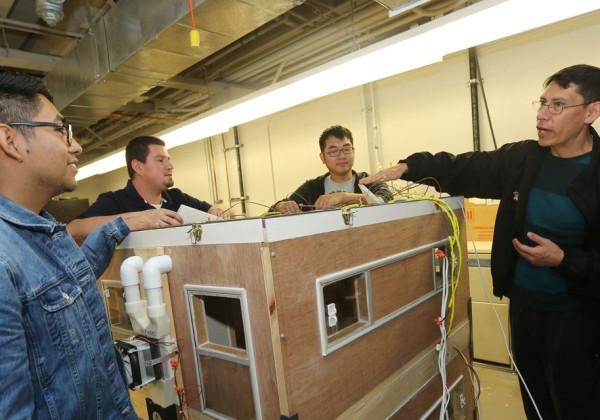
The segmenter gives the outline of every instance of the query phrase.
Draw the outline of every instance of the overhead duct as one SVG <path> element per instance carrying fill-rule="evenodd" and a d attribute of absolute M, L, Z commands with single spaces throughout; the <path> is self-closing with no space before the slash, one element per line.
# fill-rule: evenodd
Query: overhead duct
<path fill-rule="evenodd" d="M 189 44 L 189 12 L 187 0 L 160 1 L 151 3 L 146 0 L 128 0 L 118 2 L 97 23 L 86 37 L 46 76 L 45 81 L 54 96 L 57 107 L 78 127 L 87 127 L 110 114 L 155 86 L 161 85 L 177 74 L 295 6 L 299 2 L 291 0 L 193 0 L 197 26 L 201 34 L 201 46 L 193 49 Z"/>

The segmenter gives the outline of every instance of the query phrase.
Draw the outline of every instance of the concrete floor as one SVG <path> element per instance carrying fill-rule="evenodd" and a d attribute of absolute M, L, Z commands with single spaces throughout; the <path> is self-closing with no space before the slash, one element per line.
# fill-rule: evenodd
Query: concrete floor
<path fill-rule="evenodd" d="M 481 394 L 479 400 L 479 408 L 480 420 L 526 420 L 524 412 L 516 373 L 508 370 L 489 365 L 479 364 L 474 364 L 474 367 L 480 379 L 481 387 Z"/>

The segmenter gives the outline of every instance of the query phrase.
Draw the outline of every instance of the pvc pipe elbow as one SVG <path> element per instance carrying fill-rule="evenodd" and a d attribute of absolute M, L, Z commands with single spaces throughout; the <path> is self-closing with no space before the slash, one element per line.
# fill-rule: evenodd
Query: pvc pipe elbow
<path fill-rule="evenodd" d="M 124 287 L 138 285 L 139 283 L 138 273 L 142 270 L 144 264 L 143 259 L 139 256 L 131 256 L 124 260 L 121 265 L 120 270 L 121 282 Z"/>
<path fill-rule="evenodd" d="M 161 274 L 171 271 L 172 263 L 170 256 L 164 255 L 153 257 L 147 260 L 143 268 L 143 281 L 149 308 L 150 306 L 161 305 L 163 302 L 162 287 Z"/>
<path fill-rule="evenodd" d="M 123 261 L 120 268 L 121 283 L 123 286 L 125 297 L 126 302 L 135 302 L 140 301 L 139 280 L 139 273 L 143 267 L 143 259 L 139 256 L 132 256 Z"/>
<path fill-rule="evenodd" d="M 162 286 L 161 277 L 162 273 L 169 272 L 172 268 L 172 261 L 170 256 L 166 255 L 162 255 L 149 258 L 143 266 L 143 283 L 146 290 L 150 289 L 161 288 Z"/>

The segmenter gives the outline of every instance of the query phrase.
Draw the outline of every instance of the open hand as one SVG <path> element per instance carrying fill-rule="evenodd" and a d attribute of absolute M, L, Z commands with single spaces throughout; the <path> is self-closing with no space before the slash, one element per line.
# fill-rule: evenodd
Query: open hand
<path fill-rule="evenodd" d="M 159 209 L 155 209 L 136 212 L 126 213 L 122 215 L 124 220 L 132 231 L 135 230 L 157 228 L 163 227 L 178 226 L 182 224 L 183 220 L 179 214 L 171 210 L 161 208 Z"/>
<path fill-rule="evenodd" d="M 300 213 L 301 211 L 300 207 L 299 206 L 295 201 L 291 200 L 284 200 L 286 201 L 281 201 L 276 204 L 274 209 L 278 212 L 286 214 Z"/>
<path fill-rule="evenodd" d="M 407 171 L 408 167 L 406 163 L 400 163 L 393 166 L 382 170 L 376 173 L 361 179 L 359 183 L 364 185 L 371 184 L 375 182 L 381 182 L 392 181 L 398 179 Z"/>
<path fill-rule="evenodd" d="M 362 194 L 342 192 L 337 192 L 335 193 L 325 194 L 320 196 L 315 203 L 315 209 L 322 210 L 335 208 L 347 203 L 354 202 L 360 202 L 361 200 Z"/>
<path fill-rule="evenodd" d="M 224 210 L 220 208 L 215 206 L 211 206 L 208 211 L 208 213 L 223 219 L 230 219 L 230 214 L 225 212 Z"/>

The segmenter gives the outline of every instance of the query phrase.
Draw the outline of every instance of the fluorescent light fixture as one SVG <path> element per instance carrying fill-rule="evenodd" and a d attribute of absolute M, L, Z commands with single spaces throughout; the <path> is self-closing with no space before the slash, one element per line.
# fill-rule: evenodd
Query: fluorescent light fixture
<path fill-rule="evenodd" d="M 105 173 L 126 166 L 125 155 L 125 151 L 121 149 L 121 151 L 114 153 L 82 167 L 80 167 L 76 176 L 76 180 L 82 180 L 96 175 Z"/>
<path fill-rule="evenodd" d="M 404 13 L 412 9 L 428 3 L 433 0 L 410 0 L 404 2 L 399 5 L 390 7 L 388 14 L 389 17 L 393 17 L 399 14 Z M 387 5 L 387 2 L 383 3 Z"/>
<path fill-rule="evenodd" d="M 600 9 L 600 2 L 596 0 L 483 0 L 475 4 L 399 34 L 293 77 L 260 90 L 212 110 L 190 121 L 181 124 L 158 134 L 170 148 L 206 138 L 225 132 L 234 127 L 317 98 L 442 61 L 446 55 Z M 113 162 L 115 154 L 81 168 L 78 179 L 116 169 Z M 125 166 L 124 156 L 120 166 Z"/>

